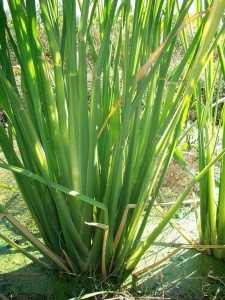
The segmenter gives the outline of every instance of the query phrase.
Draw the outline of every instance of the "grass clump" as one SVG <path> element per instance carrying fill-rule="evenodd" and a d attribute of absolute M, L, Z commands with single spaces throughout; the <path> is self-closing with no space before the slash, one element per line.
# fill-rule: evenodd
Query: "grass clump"
<path fill-rule="evenodd" d="M 8 130 L 0 126 L 0 144 L 8 163 L 1 162 L 0 166 L 13 172 L 19 188 L 46 245 L 41 245 L 19 225 L 11 219 L 34 244 L 61 268 L 75 273 L 88 272 L 100 274 L 105 278 L 112 275 L 123 279 L 131 273 L 142 256 L 172 217 L 184 198 L 193 186 L 217 159 L 223 156 L 223 151 L 194 178 L 154 231 L 142 242 L 142 235 L 168 165 L 176 147 L 181 129 L 185 121 L 195 84 L 198 80 L 210 54 L 217 45 L 222 34 L 220 23 L 225 7 L 224 1 L 212 1 L 210 9 L 190 16 L 188 12 L 193 0 L 186 1 L 179 7 L 176 1 L 135 1 L 133 16 L 130 1 L 79 1 L 81 15 L 77 26 L 78 4 L 74 1 L 62 1 L 62 31 L 58 1 L 40 0 L 41 18 L 51 53 L 51 60 L 46 59 L 46 48 L 39 40 L 36 1 L 26 1 L 8 0 L 14 33 L 8 25 L 7 16 L 0 1 L 1 28 L 0 49 L 0 105 L 6 113 L 8 120 Z M 178 38 L 192 22 L 196 22 L 196 31 L 189 46 L 179 64 L 171 71 L 171 59 Z M 9 50 L 11 46 L 21 69 L 21 88 L 16 82 Z M 99 40 L 97 46 L 91 29 L 98 26 Z M 17 143 L 19 151 L 15 151 L 13 140 Z M 111 36 L 117 31 L 116 40 Z M 87 61 L 92 65 L 90 72 Z"/>

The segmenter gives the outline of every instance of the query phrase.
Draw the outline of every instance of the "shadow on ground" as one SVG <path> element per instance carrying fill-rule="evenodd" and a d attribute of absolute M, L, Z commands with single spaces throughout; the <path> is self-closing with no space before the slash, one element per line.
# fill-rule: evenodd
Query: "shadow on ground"
<path fill-rule="evenodd" d="M 44 270 L 40 267 L 33 263 L 29 263 L 29 264 L 12 272 L 5 273 L 0 275 L 0 300 L 3 294 L 7 299 L 24 300 L 66 300 L 76 296 L 79 296 L 87 283 L 85 283 L 85 278 L 71 276 L 54 271 Z"/>
<path fill-rule="evenodd" d="M 174 256 L 168 262 L 164 263 L 138 279 L 136 282 L 133 282 L 134 290 L 141 295 L 151 295 L 151 297 L 161 297 L 161 299 L 169 298 L 170 299 L 193 299 L 197 300 L 204 299 L 225 299 L 225 263 L 220 262 L 212 257 L 200 253 L 195 250 L 186 250 L 181 253 Z"/>
<path fill-rule="evenodd" d="M 41 299 L 49 300 L 66 300 L 79 295 L 86 290 L 88 280 L 90 282 L 89 286 L 91 286 L 91 279 L 84 276 L 77 276 L 64 274 L 57 271 L 44 269 L 35 263 L 34 263 L 18 251 L 9 246 L 3 239 L 0 239 L 0 300 L 5 299 L 3 296 L 8 299 L 21 300 L 43 300 Z M 43 259 L 38 251 L 35 250 L 33 246 L 22 237 L 15 231 L 14 232 L 8 222 L 4 222 L 6 226 L 2 226 L 1 231 L 16 243 L 21 246 L 27 251 L 36 256 Z"/>
<path fill-rule="evenodd" d="M 139 297 L 136 299 L 169 299 L 173 300 L 178 299 L 225 299 L 225 263 L 219 261 L 204 254 L 201 254 L 195 250 L 183 250 L 147 273 L 140 277 L 131 285 L 131 279 L 126 288 L 133 297 Z M 11 248 L 2 240 L 0 240 L 0 293 L 9 299 L 22 300 L 38 300 L 40 299 L 61 300 L 73 298 L 85 293 L 96 291 L 97 282 L 94 277 L 82 276 L 72 276 L 49 270 L 45 270 L 33 263 L 17 251 Z M 180 240 L 175 237 L 171 239 L 173 230 L 169 227 L 165 230 L 163 239 L 165 240 L 165 235 L 170 237 L 172 244 L 161 240 L 154 243 L 147 254 L 142 261 L 142 266 L 146 266 L 157 261 L 171 251 Z M 16 237 L 18 243 L 26 247 L 26 249 L 34 254 L 39 255 L 30 245 L 26 245 L 23 238 Z M 113 299 L 112 297 L 106 299 Z"/>

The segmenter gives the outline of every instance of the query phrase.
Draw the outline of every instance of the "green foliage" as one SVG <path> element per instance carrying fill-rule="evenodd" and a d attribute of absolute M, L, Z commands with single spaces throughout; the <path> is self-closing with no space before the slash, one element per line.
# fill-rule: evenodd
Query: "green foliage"
<path fill-rule="evenodd" d="M 153 233 L 142 242 L 142 235 L 168 165 L 176 147 L 181 129 L 186 118 L 194 87 L 200 76 L 209 55 L 217 45 L 222 33 L 220 23 L 225 7 L 224 1 L 218 0 L 212 1 L 212 9 L 189 18 L 188 12 L 193 0 L 184 1 L 179 9 L 176 1 L 136 1 L 132 17 L 130 1 L 122 1 L 120 7 L 118 1 L 79 1 L 81 13 L 78 23 L 76 17 L 78 6 L 75 1 L 62 1 L 62 30 L 58 0 L 40 0 L 41 17 L 51 53 L 50 65 L 45 55 L 46 46 L 40 42 L 37 27 L 37 12 L 35 1 L 8 0 L 14 29 L 9 28 L 6 14 L 0 1 L 0 104 L 8 116 L 8 130 L 0 126 L 0 144 L 9 164 L 1 163 L 1 167 L 9 169 L 13 172 L 21 192 L 32 214 L 47 247 L 66 259 L 74 272 L 99 272 L 104 276 L 115 274 L 124 277 L 132 272 L 141 257 L 171 218 L 188 192 L 207 170 L 208 165 L 192 181 Z M 173 67 L 171 62 L 178 35 L 183 36 L 186 26 L 198 19 L 195 33 L 181 60 Z M 21 70 L 21 87 L 16 82 L 10 52 L 12 47 Z M 19 152 L 14 149 L 14 141 L 18 144 Z M 95 38 L 96 31 L 99 40 L 97 46 Z"/>
<path fill-rule="evenodd" d="M 224 100 L 221 96 L 222 92 L 222 86 L 225 74 L 225 59 L 224 55 L 225 47 L 224 39 L 221 39 L 215 51 L 210 56 L 202 80 L 197 86 L 194 95 L 196 100 L 195 104 L 198 128 L 198 141 L 199 163 L 199 170 L 202 170 L 213 158 L 215 153 L 219 151 L 218 148 L 225 148 L 225 134 L 224 130 L 225 122 L 224 106 L 223 104 Z M 225 223 L 225 200 L 224 196 L 225 181 L 224 158 L 221 159 L 221 164 L 211 167 L 207 173 L 200 181 L 200 221 L 199 228 L 200 242 L 204 244 L 215 245 L 225 245 L 225 233 L 224 229 Z M 225 251 L 222 249 L 213 249 L 212 252 L 214 256 L 222 260 L 225 260 Z M 223 105 L 221 116 L 218 123 L 217 115 L 220 113 L 221 108 L 221 104 Z M 203 85 L 205 93 L 201 91 Z M 222 140 L 220 147 L 219 143 Z"/>

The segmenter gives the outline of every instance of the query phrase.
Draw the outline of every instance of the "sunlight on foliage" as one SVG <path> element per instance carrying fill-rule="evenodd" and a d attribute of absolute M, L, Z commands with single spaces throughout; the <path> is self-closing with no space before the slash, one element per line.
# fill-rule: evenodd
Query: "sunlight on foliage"
<path fill-rule="evenodd" d="M 0 145 L 9 164 L 0 163 L 1 167 L 12 171 L 25 201 L 32 214 L 46 246 L 66 260 L 74 272 L 95 272 L 103 276 L 114 275 L 124 278 L 131 273 L 141 258 L 172 217 L 191 188 L 212 165 L 206 165 L 191 182 L 154 231 L 143 241 L 142 236 L 167 168 L 178 142 L 179 136 L 186 119 L 194 87 L 199 80 L 209 55 L 217 47 L 224 30 L 220 23 L 225 9 L 225 2 L 221 0 L 212 1 L 210 9 L 204 10 L 200 7 L 194 16 L 187 14 L 194 0 L 183 1 L 179 8 L 177 0 L 136 1 L 132 10 L 130 1 L 79 1 L 81 16 L 77 19 L 78 4 L 74 1 L 62 0 L 62 12 L 58 1 L 43 0 L 35 1 L 8 0 L 11 16 L 5 13 L 2 0 L 0 0 L 0 104 L 8 118 L 8 130 L 0 126 Z M 188 46 L 178 58 L 175 53 L 176 47 L 190 26 L 195 27 Z M 16 83 L 15 68 L 17 64 L 21 69 L 21 84 Z M 45 28 L 42 41 L 40 28 Z M 14 150 L 14 140 L 20 151 Z M 36 6 L 36 1 L 40 6 L 40 13 Z M 222 157 L 223 151 L 216 159 Z"/>

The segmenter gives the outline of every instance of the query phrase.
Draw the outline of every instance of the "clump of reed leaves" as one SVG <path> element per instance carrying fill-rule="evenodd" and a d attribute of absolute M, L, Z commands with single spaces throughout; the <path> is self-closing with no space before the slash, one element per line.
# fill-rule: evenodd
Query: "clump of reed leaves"
<path fill-rule="evenodd" d="M 225 98 L 222 96 L 223 88 L 223 84 L 225 77 L 225 43 L 223 38 L 215 50 L 210 54 L 207 65 L 201 79 L 196 86 L 193 97 L 195 102 L 195 106 L 197 122 L 198 140 L 199 172 L 208 164 L 209 164 L 215 155 L 220 149 L 225 147 L 225 113 L 224 102 Z M 213 165 L 201 179 L 199 183 L 200 191 L 200 212 L 197 219 L 198 223 L 200 244 L 208 245 L 208 254 L 212 255 L 221 260 L 225 260 L 225 184 L 225 158 L 223 157 L 217 166 Z M 202 87 L 205 92 L 202 94 Z"/>
<path fill-rule="evenodd" d="M 130 1 L 89 1 L 62 1 L 62 21 L 60 17 L 58 0 L 39 0 L 41 18 L 51 53 L 51 60 L 46 59 L 44 48 L 39 38 L 36 1 L 8 0 L 13 26 L 8 27 L 8 18 L 0 0 L 0 105 L 8 116 L 8 130 L 0 126 L 0 144 L 8 163 L 1 161 L 0 166 L 12 171 L 25 201 L 36 223 L 45 245 L 35 240 L 1 206 L 1 212 L 46 256 L 65 271 L 98 273 L 105 277 L 114 274 L 123 278 L 130 274 L 146 251 L 161 232 L 192 187 L 216 160 L 223 156 L 224 150 L 192 180 L 161 222 L 146 239 L 142 241 L 142 235 L 149 220 L 150 213 L 169 163 L 174 153 L 181 129 L 185 121 L 193 91 L 210 53 L 219 43 L 222 33 L 220 23 L 225 7 L 224 0 L 212 0 L 211 8 L 191 16 L 187 13 L 194 0 L 183 1 L 181 8 L 176 0 L 136 1 L 132 10 Z M 171 62 L 178 38 L 182 39 L 187 26 L 194 23 L 196 28 L 192 41 L 181 59 L 173 66 Z M 16 85 L 11 56 L 12 49 L 21 69 L 21 86 Z M 82 13 L 77 20 L 78 8 Z"/>

